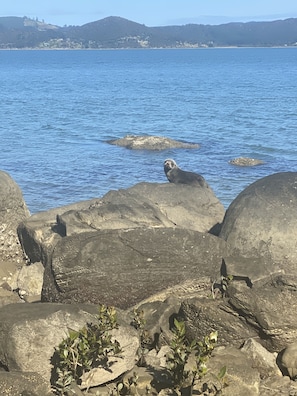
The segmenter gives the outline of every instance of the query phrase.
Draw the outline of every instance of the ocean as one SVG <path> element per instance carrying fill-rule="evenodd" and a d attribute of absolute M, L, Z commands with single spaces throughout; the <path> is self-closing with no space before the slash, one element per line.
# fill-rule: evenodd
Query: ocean
<path fill-rule="evenodd" d="M 129 187 L 140 182 L 167 182 L 163 169 L 163 160 L 173 158 L 182 169 L 201 173 L 226 208 L 245 187 L 258 179 L 276 172 L 297 171 L 297 48 L 212 48 L 208 49 L 111 50 L 60 50 L 56 51 L 20 50 L 0 50 L 0 114 L 1 118 L 0 131 L 1 142 L 0 169 L 9 173 L 21 188 L 31 214 L 80 201 L 100 197 L 109 191 Z M 128 134 L 160 136 L 200 144 L 200 149 L 175 149 L 162 151 L 130 150 L 108 144 L 107 140 L 120 138 Z M 248 157 L 263 160 L 263 165 L 252 167 L 236 167 L 228 162 L 236 157 Z"/>

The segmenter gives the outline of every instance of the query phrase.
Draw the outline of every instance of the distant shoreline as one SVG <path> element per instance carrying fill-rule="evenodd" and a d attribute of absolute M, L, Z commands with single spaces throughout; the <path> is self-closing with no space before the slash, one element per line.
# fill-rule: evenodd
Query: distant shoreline
<path fill-rule="evenodd" d="M 228 49 L 276 49 L 297 48 L 297 45 L 285 45 L 283 46 L 225 46 L 203 47 L 167 47 L 159 48 L 161 47 L 138 48 L 133 48 L 129 47 L 125 48 L 69 48 L 41 48 L 37 47 L 19 48 L 0 48 L 0 51 L 120 51 L 131 50 L 135 51 L 152 50 L 205 50 Z"/>

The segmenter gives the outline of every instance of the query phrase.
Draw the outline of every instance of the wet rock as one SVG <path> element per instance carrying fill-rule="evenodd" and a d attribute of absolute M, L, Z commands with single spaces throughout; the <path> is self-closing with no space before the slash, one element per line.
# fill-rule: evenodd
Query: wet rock
<path fill-rule="evenodd" d="M 107 143 L 114 145 L 116 145 L 130 149 L 139 150 L 157 150 L 155 151 L 165 150 L 171 148 L 196 149 L 200 148 L 199 144 L 190 143 L 179 141 L 174 140 L 169 138 L 157 136 L 143 136 L 131 135 L 127 135 L 124 137 L 119 139 L 109 140 Z"/>
<path fill-rule="evenodd" d="M 260 160 L 261 159 L 256 159 L 244 157 L 238 157 L 240 158 L 236 158 L 229 161 L 230 164 L 238 166 L 255 166 L 264 164 L 264 161 Z"/>

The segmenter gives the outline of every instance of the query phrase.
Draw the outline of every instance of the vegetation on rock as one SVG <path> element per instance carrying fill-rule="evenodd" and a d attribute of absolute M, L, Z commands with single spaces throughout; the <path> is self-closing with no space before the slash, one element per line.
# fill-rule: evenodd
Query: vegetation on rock
<path fill-rule="evenodd" d="M 110 332 L 114 329 L 118 327 L 115 308 L 101 305 L 95 323 L 88 323 L 85 327 L 78 331 L 72 330 L 69 331 L 69 336 L 61 342 L 56 351 L 53 359 L 54 363 L 54 372 L 55 382 L 54 386 L 58 395 L 66 395 L 73 381 L 80 383 L 80 379 L 83 374 L 93 368 L 98 367 L 109 368 L 108 357 L 120 354 L 121 350 L 120 346 L 117 340 L 113 340 Z"/>

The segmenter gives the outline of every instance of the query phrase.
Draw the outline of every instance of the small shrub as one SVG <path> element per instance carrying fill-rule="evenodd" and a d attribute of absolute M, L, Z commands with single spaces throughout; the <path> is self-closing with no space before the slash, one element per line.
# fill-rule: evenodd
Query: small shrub
<path fill-rule="evenodd" d="M 186 388 L 192 389 L 196 380 L 201 378 L 207 373 L 207 367 L 206 363 L 215 347 L 217 340 L 217 332 L 212 332 L 201 341 L 194 340 L 190 344 L 186 338 L 185 323 L 176 319 L 174 321 L 174 330 L 173 328 L 174 336 L 170 345 L 171 351 L 167 356 L 167 367 L 171 376 L 172 382 L 174 388 L 181 391 Z M 190 356 L 194 360 L 194 364 L 190 365 L 189 362 Z"/>
<path fill-rule="evenodd" d="M 108 369 L 108 357 L 118 355 L 121 351 L 118 341 L 112 339 L 110 331 L 118 327 L 115 308 L 111 307 L 107 307 L 101 304 L 95 323 L 88 323 L 85 327 L 78 331 L 70 330 L 67 338 L 61 342 L 55 352 L 55 369 L 57 379 L 55 383 L 55 388 L 58 394 L 64 395 L 70 387 L 73 381 L 80 382 L 80 377 L 86 372 L 90 371 L 92 368 L 101 367 Z"/>
<path fill-rule="evenodd" d="M 149 334 L 145 327 L 146 325 L 146 321 L 144 317 L 144 312 L 145 311 L 141 310 L 134 309 L 133 313 L 134 315 L 131 324 L 134 328 L 138 331 L 140 340 L 140 346 L 138 350 L 138 358 L 139 356 L 138 366 L 142 366 L 145 365 L 145 356 L 149 351 L 152 347 L 153 341 L 149 335 Z"/>

